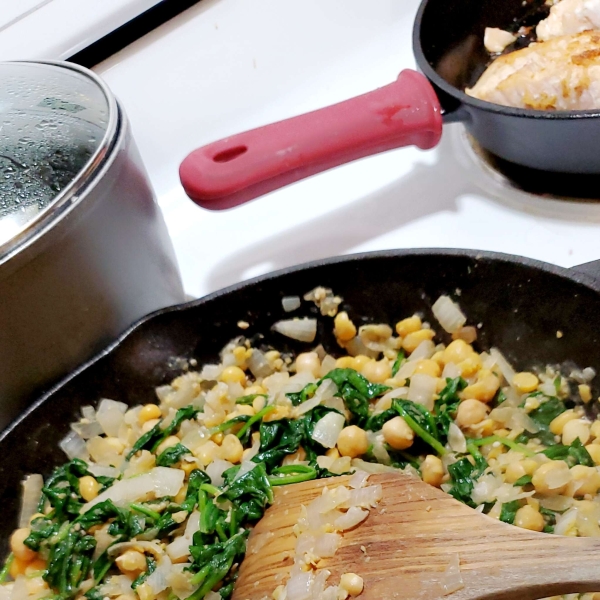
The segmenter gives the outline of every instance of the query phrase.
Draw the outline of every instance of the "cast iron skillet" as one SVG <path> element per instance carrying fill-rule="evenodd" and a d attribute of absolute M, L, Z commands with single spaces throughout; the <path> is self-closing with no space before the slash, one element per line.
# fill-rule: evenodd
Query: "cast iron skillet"
<path fill-rule="evenodd" d="M 69 432 L 69 424 L 80 417 L 80 408 L 107 397 L 133 405 L 155 401 L 154 388 L 181 374 L 181 358 L 195 358 L 199 364 L 216 361 L 220 350 L 228 341 L 242 333 L 236 324 L 241 318 L 251 324 L 244 334 L 283 350 L 301 351 L 311 345 L 293 342 L 270 330 L 271 325 L 284 315 L 280 299 L 287 295 L 302 295 L 318 285 L 328 286 L 345 299 L 342 306 L 356 322 L 391 322 L 416 312 L 425 312 L 425 318 L 432 319 L 430 306 L 444 292 L 458 299 L 471 324 L 483 323 L 477 343 L 481 350 L 497 345 L 517 369 L 572 360 L 581 367 L 591 366 L 600 373 L 600 261 L 582 266 L 589 273 L 597 273 L 598 280 L 585 273 L 508 255 L 458 250 L 410 250 L 374 253 L 335 258 L 299 266 L 239 284 L 196 301 L 155 312 L 133 326 L 119 340 L 53 388 L 0 435 L 0 505 L 4 514 L 0 522 L 0 556 L 7 551 L 7 539 L 18 522 L 20 482 L 29 472 L 46 474 L 66 460 L 57 443 Z M 332 319 L 319 316 L 318 340 L 333 353 L 340 352 L 331 334 Z M 318 314 L 314 305 L 305 302 L 294 315 Z"/>
<path fill-rule="evenodd" d="M 413 71 L 404 70 L 396 82 L 372 92 L 314 112 L 223 139 L 193 151 L 180 165 L 180 178 L 186 193 L 201 206 L 212 209 L 229 208 L 303 178 L 356 159 L 394 148 L 413 144 L 425 149 L 435 146 L 441 137 L 442 121 L 462 121 L 483 148 L 512 163 L 538 170 L 563 173 L 600 174 L 600 111 L 540 111 L 506 107 L 478 100 L 465 94 L 463 90 L 476 82 L 491 58 L 482 45 L 485 27 L 497 27 L 516 31 L 521 24 L 534 25 L 544 17 L 544 0 L 422 0 L 415 23 L 413 44 L 417 65 L 425 77 Z"/>

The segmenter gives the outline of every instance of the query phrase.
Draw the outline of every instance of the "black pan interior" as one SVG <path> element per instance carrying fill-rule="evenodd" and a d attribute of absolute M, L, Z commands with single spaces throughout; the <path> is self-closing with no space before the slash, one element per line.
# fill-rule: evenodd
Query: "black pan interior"
<path fill-rule="evenodd" d="M 496 27 L 516 33 L 521 26 L 531 27 L 547 16 L 548 8 L 543 0 L 426 0 L 421 8 L 416 26 L 416 42 L 428 64 L 446 81 L 460 90 L 473 86 L 490 62 L 490 56 L 483 44 L 485 27 Z M 533 29 L 530 35 L 520 37 L 515 43 L 507 48 L 506 52 L 528 44 L 534 35 Z"/>
<path fill-rule="evenodd" d="M 186 305 L 160 311 L 138 325 L 118 343 L 51 391 L 18 422 L 14 424 L 0 436 L 0 502 L 4 516 L 0 524 L 1 555 L 6 552 L 8 536 L 17 524 L 19 508 L 20 482 L 26 474 L 36 472 L 46 474 L 66 459 L 56 445 L 69 430 L 69 423 L 77 418 L 81 405 L 96 404 L 103 396 L 132 404 L 154 401 L 154 387 L 167 382 L 182 371 L 179 358 L 195 358 L 200 364 L 217 360 L 219 351 L 224 344 L 241 333 L 236 323 L 242 319 L 251 324 L 244 334 L 250 337 L 263 335 L 262 343 L 290 351 L 306 349 L 307 345 L 287 342 L 285 338 L 269 330 L 273 322 L 285 316 L 280 299 L 287 295 L 301 295 L 318 285 L 330 287 L 344 298 L 343 306 L 356 321 L 392 322 L 418 311 L 431 320 L 430 306 L 442 294 L 450 294 L 459 301 L 471 324 L 482 324 L 479 337 L 479 348 L 500 347 L 517 368 L 572 360 L 582 367 L 591 366 L 600 372 L 600 321 L 597 317 L 600 306 L 600 293 L 574 273 L 539 263 L 504 256 L 463 251 L 406 251 L 381 253 L 330 260 L 272 275 Z M 331 335 L 331 319 L 319 316 L 319 340 L 332 351 L 337 351 Z M 304 303 L 293 315 L 317 315 L 314 306 Z"/>

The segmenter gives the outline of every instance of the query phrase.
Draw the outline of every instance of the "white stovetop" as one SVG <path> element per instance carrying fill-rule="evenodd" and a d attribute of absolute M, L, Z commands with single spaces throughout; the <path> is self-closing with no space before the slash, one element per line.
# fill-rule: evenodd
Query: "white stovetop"
<path fill-rule="evenodd" d="M 442 143 L 435 151 L 423 152 L 408 147 L 347 165 L 298 183 L 231 211 L 212 213 L 198 208 L 185 195 L 178 181 L 178 165 L 189 151 L 214 139 L 331 103 L 391 82 L 402 68 L 414 66 L 411 49 L 411 28 L 418 0 L 252 0 L 202 0 L 199 4 L 96 67 L 123 103 L 172 235 L 188 294 L 198 296 L 256 274 L 321 257 L 376 249 L 418 247 L 465 247 L 520 254 L 567 266 L 600 258 L 600 204 L 554 202 L 501 191 L 470 165 L 461 144 L 462 126 L 447 126 Z"/>

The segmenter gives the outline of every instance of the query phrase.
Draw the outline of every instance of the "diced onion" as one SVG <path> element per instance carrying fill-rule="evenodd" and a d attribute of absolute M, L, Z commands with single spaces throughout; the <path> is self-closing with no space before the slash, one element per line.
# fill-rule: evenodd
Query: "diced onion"
<path fill-rule="evenodd" d="M 324 533 L 316 537 L 313 548 L 314 555 L 319 558 L 329 558 L 334 556 L 338 549 L 341 543 L 341 536 L 336 533 Z"/>
<path fill-rule="evenodd" d="M 85 442 L 75 431 L 71 431 L 60 441 L 59 446 L 70 460 L 76 459 L 86 460 L 90 457 Z"/>
<path fill-rule="evenodd" d="M 512 386 L 514 377 L 516 375 L 515 371 L 500 351 L 496 348 L 491 348 L 490 353 L 501 372 L 508 384 Z"/>
<path fill-rule="evenodd" d="M 93 406 L 87 405 L 82 407 L 81 406 L 81 410 L 82 416 L 90 421 L 96 420 L 96 412 Z"/>
<path fill-rule="evenodd" d="M 389 325 L 383 324 L 367 324 L 369 325 L 364 325 L 359 328 L 359 337 L 362 342 L 368 349 L 379 352 L 383 351 L 388 347 L 387 343 L 392 335 L 393 331 Z"/>
<path fill-rule="evenodd" d="M 105 477 L 115 478 L 119 476 L 119 470 L 113 467 L 108 466 L 104 466 L 93 463 L 88 463 L 88 471 L 96 477 L 100 476 Z"/>
<path fill-rule="evenodd" d="M 434 396 L 436 392 L 437 384 L 437 379 L 429 375 L 418 373 L 411 377 L 408 394 L 408 399 L 414 402 L 422 405 L 426 408 L 431 411 L 434 405 Z"/>
<path fill-rule="evenodd" d="M 164 554 L 158 564 L 156 568 L 152 574 L 147 577 L 146 582 L 150 587 L 155 595 L 157 595 L 168 587 L 168 577 L 170 573 L 172 565 L 171 561 L 168 555 Z"/>
<path fill-rule="evenodd" d="M 287 337 L 303 342 L 311 342 L 315 340 L 317 329 L 317 323 L 316 319 L 306 318 L 300 319 L 280 320 L 273 325 L 274 330 Z"/>
<path fill-rule="evenodd" d="M 91 421 L 85 418 L 80 421 L 71 424 L 72 430 L 76 432 L 78 435 L 84 439 L 89 439 L 95 436 L 102 434 L 103 430 L 100 424 L 95 420 Z"/>
<path fill-rule="evenodd" d="M 344 427 L 345 423 L 345 419 L 344 416 L 335 412 L 329 412 L 315 424 L 311 438 L 326 448 L 334 448 L 337 442 L 340 433 Z"/>
<path fill-rule="evenodd" d="M 563 515 L 557 516 L 556 523 L 554 530 L 554 533 L 558 535 L 568 535 L 575 529 L 577 520 L 578 512 L 578 508 L 571 508 L 564 513 Z"/>
<path fill-rule="evenodd" d="M 228 461 L 221 459 L 215 459 L 207 466 L 206 471 L 207 475 L 211 478 L 211 484 L 218 487 L 224 484 L 223 472 L 232 467 L 234 465 Z"/>
<path fill-rule="evenodd" d="M 434 354 L 435 350 L 435 345 L 433 341 L 429 340 L 423 340 L 410 355 L 407 362 L 430 358 Z"/>
<path fill-rule="evenodd" d="M 119 432 L 119 428 L 123 420 L 123 416 L 127 409 L 127 405 L 123 403 L 108 399 L 102 399 L 96 413 L 96 419 L 102 428 L 104 433 L 108 436 L 117 437 Z"/>
<path fill-rule="evenodd" d="M 453 554 L 451 558 L 448 566 L 442 575 L 441 583 L 443 591 L 442 595 L 449 595 L 465 587 L 460 570 L 459 554 Z"/>
<path fill-rule="evenodd" d="M 412 377 L 418 365 L 416 361 L 407 360 L 402 364 L 395 377 L 398 380 L 403 380 Z"/>
<path fill-rule="evenodd" d="M 250 357 L 248 360 L 248 367 L 252 373 L 256 378 L 263 378 L 272 374 L 273 370 L 266 358 L 264 353 L 257 349 L 253 349 Z"/>
<path fill-rule="evenodd" d="M 359 336 L 355 336 L 355 337 L 345 344 L 345 348 L 350 356 L 356 356 L 363 355 L 367 356 L 371 358 L 377 358 L 380 353 L 376 350 L 372 350 L 366 346 L 362 341 Z"/>
<path fill-rule="evenodd" d="M 40 498 L 43 485 L 43 477 L 39 474 L 33 474 L 27 476 L 22 482 L 22 498 L 20 515 L 19 520 L 19 528 L 28 527 L 31 517 L 37 512 L 37 508 Z"/>
<path fill-rule="evenodd" d="M 454 333 L 463 327 L 467 319 L 457 304 L 448 296 L 442 295 L 438 299 L 432 306 L 432 312 L 444 330 L 449 333 Z"/>
<path fill-rule="evenodd" d="M 244 460 L 241 464 L 240 468 L 234 477 L 233 481 L 235 481 L 241 477 L 254 469 L 258 464 L 250 460 Z"/>
<path fill-rule="evenodd" d="M 449 426 L 448 437 L 448 443 L 450 447 L 453 452 L 464 453 L 467 451 L 467 446 L 466 439 L 463 433 L 459 427 L 452 421 Z"/>
<path fill-rule="evenodd" d="M 469 344 L 474 343 L 477 339 L 477 329 L 472 326 L 466 326 L 461 328 L 457 331 L 453 333 L 453 339 L 460 339 L 464 341 Z"/>
<path fill-rule="evenodd" d="M 445 380 L 446 378 L 450 378 L 454 379 L 461 375 L 461 371 L 459 367 L 454 363 L 450 362 L 445 365 L 441 376 Z"/>
<path fill-rule="evenodd" d="M 348 482 L 349 486 L 354 489 L 359 489 L 364 487 L 371 473 L 361 470 L 357 470 L 353 475 Z"/>
<path fill-rule="evenodd" d="M 165 467 L 156 467 L 147 473 L 132 478 L 120 480 L 81 508 L 80 513 L 82 514 L 98 503 L 109 499 L 118 506 L 123 506 L 129 503 L 143 499 L 148 495 L 153 493 L 155 497 L 176 496 L 183 485 L 185 474 L 182 470 Z"/>
<path fill-rule="evenodd" d="M 286 600 L 309 600 L 311 597 L 311 591 L 313 580 L 313 575 L 309 572 L 301 572 L 293 574 L 288 581 L 286 587 L 287 597 L 286 595 Z"/>
<path fill-rule="evenodd" d="M 364 508 L 375 507 L 381 499 L 383 494 L 383 490 L 381 484 L 374 485 L 362 488 L 351 490 L 349 498 L 342 506 L 342 508 L 356 506 Z"/>
<path fill-rule="evenodd" d="M 287 296 L 282 298 L 282 307 L 285 312 L 290 312 L 295 310 L 301 306 L 301 300 L 299 296 Z"/>
<path fill-rule="evenodd" d="M 586 367 L 585 369 L 581 370 L 577 369 L 572 371 L 569 377 L 573 379 L 579 383 L 582 384 L 588 383 L 595 377 L 596 373 L 594 369 L 590 367 Z"/>
<path fill-rule="evenodd" d="M 539 425 L 521 408 L 510 406 L 504 406 L 504 403 L 491 411 L 490 417 L 510 429 L 525 430 L 531 433 L 537 433 L 540 429 Z"/>
<path fill-rule="evenodd" d="M 365 520 L 369 514 L 368 510 L 352 506 L 354 507 L 349 508 L 347 512 L 338 517 L 334 522 L 334 527 L 342 531 L 345 531 L 356 526 Z"/>
<path fill-rule="evenodd" d="M 297 416 L 300 416 L 308 412 L 325 401 L 334 397 L 335 393 L 337 393 L 337 387 L 331 379 L 327 379 L 321 383 L 315 392 L 313 397 L 297 406 L 294 411 Z"/>

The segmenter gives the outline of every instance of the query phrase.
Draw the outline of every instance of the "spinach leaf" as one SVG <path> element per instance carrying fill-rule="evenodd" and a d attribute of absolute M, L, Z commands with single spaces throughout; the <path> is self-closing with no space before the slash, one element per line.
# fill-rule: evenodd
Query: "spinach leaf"
<path fill-rule="evenodd" d="M 179 462 L 184 455 L 191 453 L 189 449 L 180 443 L 168 448 L 161 453 L 156 460 L 156 466 L 169 467 L 178 462 Z"/>
<path fill-rule="evenodd" d="M 578 437 L 577 437 L 569 447 L 561 444 L 554 444 L 541 452 L 553 460 L 564 460 L 571 467 L 577 465 L 594 466 L 594 462 L 589 453 L 582 444 Z"/>
<path fill-rule="evenodd" d="M 391 372 L 392 377 L 395 377 L 399 370 L 402 365 L 406 360 L 405 354 L 403 350 L 400 350 L 393 364 Z"/>
<path fill-rule="evenodd" d="M 538 408 L 529 412 L 529 417 L 544 430 L 548 430 L 551 422 L 558 416 L 567 410 L 565 403 L 556 397 L 547 397 L 547 400 L 543 401 Z"/>
<path fill-rule="evenodd" d="M 467 382 L 461 377 L 455 378 L 446 378 L 446 385 L 439 394 L 438 398 L 435 402 L 435 411 L 438 435 L 440 439 L 446 441 L 450 425 L 454 420 L 454 416 L 460 403 L 459 392 L 466 388 Z"/>
<path fill-rule="evenodd" d="M 188 480 L 188 487 L 186 493 L 186 497 L 184 501 L 181 505 L 181 509 L 189 513 L 191 513 L 195 507 L 198 501 L 198 493 L 202 484 L 210 483 L 210 477 L 203 471 L 199 469 L 195 469 L 190 474 Z"/>
<path fill-rule="evenodd" d="M 368 419 L 364 427 L 367 431 L 380 431 L 385 423 L 398 415 L 397 409 L 391 408 L 380 413 L 375 415 L 371 415 Z"/>
<path fill-rule="evenodd" d="M 518 499 L 507 503 L 503 503 L 501 507 L 501 511 L 499 519 L 504 522 L 510 524 L 514 524 L 514 520 L 517 512 L 520 507 L 520 503 Z"/>
<path fill-rule="evenodd" d="M 305 386 L 300 392 L 296 392 L 286 393 L 286 397 L 290 399 L 293 405 L 293 406 L 297 406 L 312 397 L 316 391 L 320 383 L 310 383 Z"/>
<path fill-rule="evenodd" d="M 392 406 L 398 414 L 403 417 L 407 424 L 415 433 L 419 437 L 434 449 L 441 455 L 446 455 L 446 450 L 438 437 L 438 429 L 435 417 L 422 405 L 407 400 L 397 399 L 393 399 Z"/>
<path fill-rule="evenodd" d="M 147 567 L 145 572 L 143 572 L 132 582 L 131 586 L 134 590 L 147 580 L 146 579 L 155 571 L 157 565 L 156 561 L 152 558 L 146 555 L 146 563 Z"/>
<path fill-rule="evenodd" d="M 255 399 L 256 398 L 260 396 L 261 396 L 265 398 L 269 397 L 265 394 L 250 394 L 239 398 L 235 401 L 236 404 L 247 405 L 251 405 Z"/>
<path fill-rule="evenodd" d="M 364 425 L 369 417 L 369 401 L 389 390 L 388 386 L 372 383 L 354 369 L 342 369 L 338 368 L 331 371 L 321 380 L 330 379 L 335 383 L 338 389 L 336 396 L 341 397 L 346 407 L 353 416 L 359 426 Z"/>
<path fill-rule="evenodd" d="M 532 477 L 529 475 L 524 475 L 516 481 L 514 482 L 513 486 L 516 487 L 521 487 L 532 483 Z"/>
<path fill-rule="evenodd" d="M 466 457 L 460 459 L 455 463 L 448 466 L 448 472 L 450 476 L 452 485 L 448 493 L 460 501 L 474 508 L 475 504 L 471 498 L 471 494 L 475 483 L 483 473 L 488 466 L 487 462 L 475 446 L 468 444 L 467 447 L 474 460 L 474 464 Z"/>
<path fill-rule="evenodd" d="M 224 476 L 228 483 L 223 494 L 219 496 L 218 500 L 229 500 L 237 510 L 238 524 L 240 525 L 248 521 L 253 521 L 261 518 L 267 505 L 273 502 L 273 494 L 264 463 L 257 466 L 234 481 L 232 481 L 234 474 L 232 468 L 225 472 Z"/>

